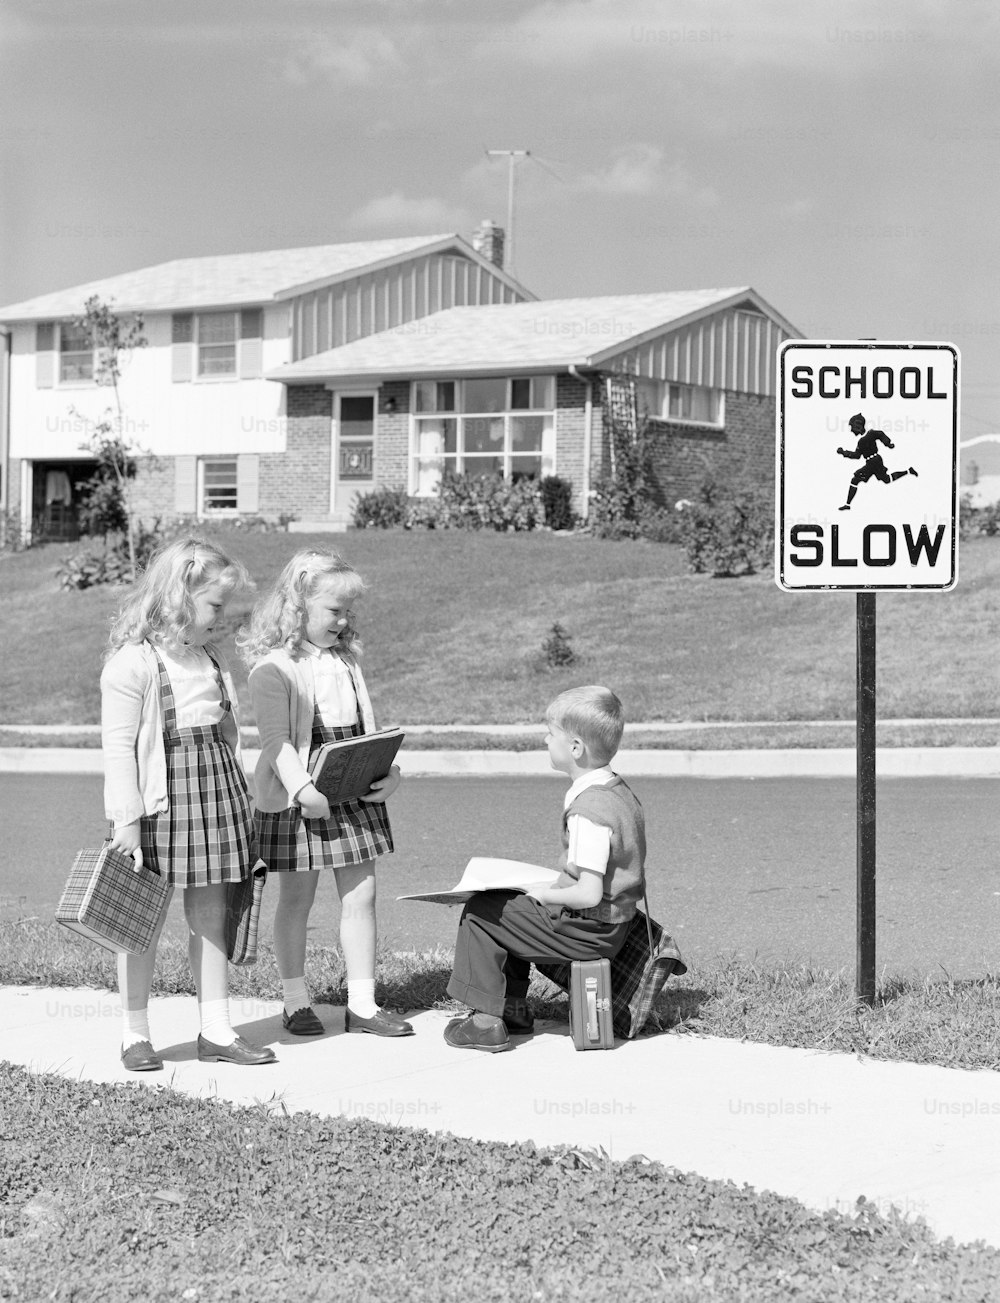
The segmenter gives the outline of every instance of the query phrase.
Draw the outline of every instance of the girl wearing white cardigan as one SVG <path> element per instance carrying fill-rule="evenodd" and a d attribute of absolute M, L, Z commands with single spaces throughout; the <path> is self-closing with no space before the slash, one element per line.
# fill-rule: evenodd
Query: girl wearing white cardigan
<path fill-rule="evenodd" d="M 202 1061 L 252 1065 L 276 1061 L 272 1050 L 253 1046 L 236 1035 L 230 1020 L 225 932 L 227 884 L 245 879 L 252 864 L 252 821 L 246 784 L 240 762 L 234 685 L 212 638 L 221 628 L 226 606 L 234 592 L 250 585 L 245 569 L 208 542 L 186 537 L 160 550 L 151 560 L 115 619 L 101 681 L 106 814 L 113 824 L 110 846 L 163 875 L 171 885 L 183 888 L 190 961 L 198 996 L 201 1028 L 196 1048 Z M 148 1003 L 162 916 L 146 953 L 119 955 L 118 972 L 123 1014 L 122 1062 L 128 1071 L 158 1070 L 164 1065 L 152 1046 L 148 1018 Z"/>

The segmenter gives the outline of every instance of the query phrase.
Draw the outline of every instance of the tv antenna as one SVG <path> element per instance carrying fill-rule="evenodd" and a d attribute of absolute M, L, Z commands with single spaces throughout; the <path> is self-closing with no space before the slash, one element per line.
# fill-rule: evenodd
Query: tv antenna
<path fill-rule="evenodd" d="M 494 150 L 486 149 L 487 157 L 506 157 L 508 161 L 508 185 L 506 226 L 504 242 L 504 254 L 503 267 L 509 274 L 514 275 L 514 219 L 515 173 L 516 165 L 519 160 L 530 157 L 530 150 Z"/>

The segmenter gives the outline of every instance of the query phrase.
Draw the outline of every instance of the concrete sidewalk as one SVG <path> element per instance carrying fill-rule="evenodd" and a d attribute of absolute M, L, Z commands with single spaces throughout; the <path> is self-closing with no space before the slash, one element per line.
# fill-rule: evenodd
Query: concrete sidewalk
<path fill-rule="evenodd" d="M 196 1061 L 197 1012 L 193 996 L 160 997 L 150 1004 L 154 1043 L 167 1062 L 164 1073 L 127 1074 L 119 1062 L 119 1006 L 116 994 L 94 989 L 0 988 L 0 1027 L 4 1059 L 34 1071 L 55 1072 L 77 1080 L 173 1088 L 193 1096 L 374 1120 L 486 1140 L 602 1148 L 615 1161 L 638 1153 L 676 1168 L 796 1198 L 811 1209 L 850 1212 L 862 1194 L 884 1214 L 893 1206 L 909 1218 L 923 1217 L 937 1236 L 1000 1246 L 1000 1073 L 927 1067 L 673 1033 L 618 1043 L 612 1052 L 575 1053 L 564 1024 L 539 1022 L 534 1037 L 514 1041 L 514 1051 L 496 1056 L 450 1048 L 441 1037 L 449 1015 L 431 1010 L 412 1014 L 416 1035 L 399 1041 L 343 1034 L 343 1007 L 316 1006 L 328 1032 L 323 1038 L 295 1039 L 281 1029 L 279 1001 L 232 1001 L 233 1024 L 249 1039 L 275 1047 L 278 1064 L 252 1069 Z"/>

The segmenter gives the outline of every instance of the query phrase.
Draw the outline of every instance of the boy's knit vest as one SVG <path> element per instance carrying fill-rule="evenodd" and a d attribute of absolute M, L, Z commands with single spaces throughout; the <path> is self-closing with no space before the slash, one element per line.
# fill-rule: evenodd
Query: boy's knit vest
<path fill-rule="evenodd" d="M 562 838 L 564 850 L 569 849 L 568 818 L 572 815 L 579 815 L 610 830 L 610 852 L 601 901 L 596 906 L 581 911 L 583 916 L 614 923 L 627 921 L 635 915 L 637 902 L 642 895 L 644 862 L 646 853 L 644 817 L 640 803 L 626 783 L 616 775 L 610 783 L 585 788 L 563 813 Z"/>

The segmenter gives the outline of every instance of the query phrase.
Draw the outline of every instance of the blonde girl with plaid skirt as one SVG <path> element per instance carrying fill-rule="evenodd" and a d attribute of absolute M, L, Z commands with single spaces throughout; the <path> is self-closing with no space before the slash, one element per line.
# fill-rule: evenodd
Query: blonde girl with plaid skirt
<path fill-rule="evenodd" d="M 294 556 L 281 574 L 272 593 L 255 607 L 250 627 L 238 640 L 250 669 L 249 684 L 260 737 L 261 754 L 255 772 L 257 851 L 280 884 L 273 936 L 284 999 L 283 1026 L 294 1036 L 322 1035 L 324 1026 L 312 1008 L 305 977 L 307 923 L 321 874 L 332 871 L 341 903 L 340 939 L 347 973 L 348 999 L 344 1030 L 393 1037 L 412 1035 L 412 1025 L 375 1003 L 376 893 L 374 866 L 378 857 L 394 849 L 385 801 L 400 783 L 397 765 L 362 798 L 331 806 L 311 781 L 309 769 L 321 744 L 373 731 L 376 723 L 359 661 L 361 649 L 353 614 L 366 587 L 360 575 L 333 551 L 305 550 Z"/>
<path fill-rule="evenodd" d="M 252 865 L 252 818 L 246 783 L 240 763 L 235 694 L 228 670 L 212 639 L 221 629 L 226 605 L 234 593 L 250 586 L 245 569 L 214 546 L 195 538 L 184 538 L 155 553 L 113 623 L 108 654 L 101 678 L 106 813 L 114 826 L 110 845 L 163 875 L 171 886 L 183 889 L 190 963 L 197 991 L 201 1029 L 196 1046 L 199 1060 L 247 1065 L 275 1062 L 273 1050 L 252 1046 L 233 1030 L 230 1020 L 225 929 L 227 884 L 245 879 Z M 157 1070 L 164 1065 L 152 1046 L 147 1005 L 166 906 L 146 953 L 119 955 L 118 973 L 123 1013 L 122 1062 L 129 1071 Z"/>

